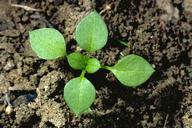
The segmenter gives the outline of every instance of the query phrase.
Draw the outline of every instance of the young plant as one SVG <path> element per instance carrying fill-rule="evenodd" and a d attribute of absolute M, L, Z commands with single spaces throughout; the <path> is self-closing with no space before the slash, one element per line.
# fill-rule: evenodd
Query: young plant
<path fill-rule="evenodd" d="M 69 64 L 73 69 L 78 70 L 83 70 L 80 76 L 72 79 L 65 85 L 64 90 L 64 98 L 66 102 L 70 109 L 74 112 L 77 117 L 84 113 L 88 111 L 95 99 L 96 93 L 95 89 L 92 83 L 85 77 L 85 73 L 94 73 L 100 69 L 105 69 L 111 71 L 120 82 L 124 85 L 130 87 L 136 87 L 144 82 L 153 74 L 154 70 L 150 64 L 143 58 L 139 56 L 134 54 L 122 57 L 114 66 L 107 66 L 101 65 L 99 61 L 95 58 L 88 56 L 88 53 L 91 53 L 102 48 L 106 45 L 108 36 L 108 31 L 106 25 L 100 15 L 95 11 L 93 11 L 88 15 L 80 21 L 76 28 L 75 34 L 75 38 L 79 46 L 87 52 L 86 56 L 78 52 L 72 53 L 68 55 L 66 53 L 66 47 L 65 43 L 64 38 L 61 33 L 56 30 L 52 28 L 44 28 L 33 31 L 29 33 L 31 46 L 32 48 L 39 57 L 43 59 L 55 59 L 67 56 L 67 60 Z"/>

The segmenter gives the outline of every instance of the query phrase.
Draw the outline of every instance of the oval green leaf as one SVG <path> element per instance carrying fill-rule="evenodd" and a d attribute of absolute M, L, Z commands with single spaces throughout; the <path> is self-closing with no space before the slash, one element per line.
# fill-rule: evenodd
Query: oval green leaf
<path fill-rule="evenodd" d="M 107 27 L 101 16 L 95 11 L 94 11 L 89 14 L 89 15 L 82 19 L 78 25 L 77 26 L 75 33 L 75 37 L 77 42 L 80 46 L 83 49 L 89 52 L 93 52 L 100 49 L 106 45 L 108 36 L 108 32 Z"/>
<path fill-rule="evenodd" d="M 43 28 L 35 30 L 29 32 L 29 36 L 32 49 L 37 55 L 39 57 L 43 59 L 48 59 L 46 60 L 59 58 L 61 57 L 64 57 L 66 54 L 66 48 L 65 41 L 63 36 L 60 32 L 55 29 L 51 28 Z"/>
<path fill-rule="evenodd" d="M 108 69 L 112 71 L 113 73 L 121 83 L 127 86 L 134 87 L 135 87 L 145 82 L 153 73 L 155 71 L 149 63 L 143 58 L 137 55 L 131 54 L 133 55 L 130 55 L 126 56 L 119 60 L 117 64 L 112 67 L 108 67 Z"/>
<path fill-rule="evenodd" d="M 78 70 L 82 70 L 86 68 L 87 62 L 89 58 L 87 56 L 83 55 L 80 53 L 71 53 L 71 54 L 67 56 L 67 59 L 70 66 L 74 69 Z"/>
<path fill-rule="evenodd" d="M 89 59 L 87 63 L 86 70 L 88 73 L 94 73 L 99 70 L 101 66 L 99 60 L 95 59 L 97 58 L 92 58 L 90 59 Z"/>
<path fill-rule="evenodd" d="M 96 94 L 95 89 L 91 82 L 84 77 L 78 77 L 71 80 L 65 85 L 64 90 L 64 98 L 66 102 L 69 107 L 76 115 L 77 116 L 79 116 L 88 110 L 93 102 L 94 102 Z"/>

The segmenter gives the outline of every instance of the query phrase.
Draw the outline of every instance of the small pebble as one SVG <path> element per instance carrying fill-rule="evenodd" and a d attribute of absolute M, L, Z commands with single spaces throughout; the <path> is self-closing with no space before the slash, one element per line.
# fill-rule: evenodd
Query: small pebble
<path fill-rule="evenodd" d="M 22 19 L 23 23 L 24 22 L 28 21 L 29 17 L 27 16 L 23 16 Z"/>
<path fill-rule="evenodd" d="M 5 66 L 4 65 L 4 70 L 7 71 L 11 70 L 15 65 L 13 61 L 14 60 L 9 60 Z"/>
<path fill-rule="evenodd" d="M 9 115 L 13 112 L 13 109 L 11 105 L 8 105 L 5 110 L 5 113 Z"/>

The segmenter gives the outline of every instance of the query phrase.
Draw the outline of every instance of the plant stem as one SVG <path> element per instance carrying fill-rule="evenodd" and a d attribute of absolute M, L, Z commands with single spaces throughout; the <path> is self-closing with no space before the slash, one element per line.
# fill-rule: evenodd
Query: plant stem
<path fill-rule="evenodd" d="M 105 69 L 111 71 L 111 67 L 107 66 L 101 66 L 102 69 Z"/>
<path fill-rule="evenodd" d="M 80 77 L 83 78 L 86 72 L 85 70 L 82 70 Z"/>

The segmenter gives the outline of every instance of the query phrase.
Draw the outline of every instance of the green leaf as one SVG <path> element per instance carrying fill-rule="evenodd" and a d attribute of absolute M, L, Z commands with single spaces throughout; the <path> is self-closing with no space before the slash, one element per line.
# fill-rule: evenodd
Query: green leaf
<path fill-rule="evenodd" d="M 92 58 L 90 59 L 89 59 L 87 63 L 86 70 L 88 73 L 94 73 L 99 70 L 101 66 L 99 60 L 95 59 L 97 58 Z"/>
<path fill-rule="evenodd" d="M 55 59 L 60 57 L 64 57 L 66 54 L 66 50 L 65 41 L 63 36 L 60 32 L 55 29 L 51 28 L 42 28 L 40 29 L 39 29 L 29 32 L 29 35 L 31 46 L 33 50 L 37 55 L 39 57 L 43 59 Z"/>
<path fill-rule="evenodd" d="M 126 56 L 119 60 L 117 64 L 112 67 L 107 67 L 107 69 L 108 69 L 113 72 L 113 73 L 121 83 L 127 86 L 134 87 L 135 87 L 145 82 L 153 73 L 155 71 L 149 63 L 143 58 L 137 55 L 131 54 L 133 55 L 130 55 Z"/>
<path fill-rule="evenodd" d="M 79 116 L 88 110 L 93 102 L 94 102 L 96 93 L 95 90 L 95 89 L 91 82 L 84 77 L 78 77 L 71 80 L 65 85 L 64 90 L 64 98 L 66 102 L 69 107 L 76 115 L 77 116 Z"/>
<path fill-rule="evenodd" d="M 108 31 L 105 23 L 100 15 L 95 11 L 93 11 L 87 16 L 81 20 L 79 24 L 78 24 L 76 29 L 75 36 L 77 42 L 80 46 L 83 49 L 89 52 L 93 52 L 100 49 L 106 45 L 108 36 Z"/>
<path fill-rule="evenodd" d="M 127 42 L 119 40 L 118 42 L 125 46 L 128 46 Z"/>
<path fill-rule="evenodd" d="M 67 59 L 69 64 L 72 68 L 77 70 L 81 70 L 86 68 L 87 62 L 89 58 L 87 56 L 83 55 L 80 53 L 71 53 L 71 54 L 67 56 Z"/>

